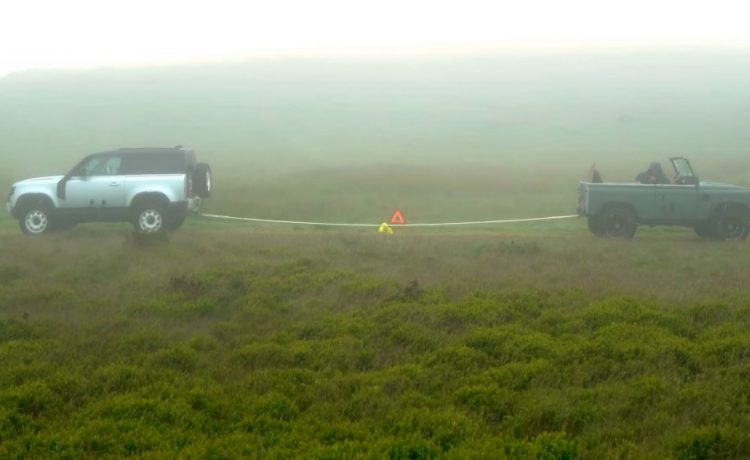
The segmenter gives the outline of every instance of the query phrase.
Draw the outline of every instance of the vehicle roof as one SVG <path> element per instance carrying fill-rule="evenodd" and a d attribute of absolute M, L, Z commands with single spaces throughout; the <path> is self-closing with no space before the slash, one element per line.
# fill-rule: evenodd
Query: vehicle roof
<path fill-rule="evenodd" d="M 152 153 L 156 154 L 161 153 L 188 153 L 192 151 L 181 146 L 176 147 L 130 147 L 104 151 L 94 153 L 93 155 L 121 154 L 144 153 Z"/>

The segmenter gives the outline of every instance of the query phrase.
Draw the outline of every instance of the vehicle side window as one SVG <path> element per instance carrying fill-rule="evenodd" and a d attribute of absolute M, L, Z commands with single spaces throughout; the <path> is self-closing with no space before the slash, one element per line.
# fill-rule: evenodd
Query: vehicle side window
<path fill-rule="evenodd" d="M 120 173 L 122 158 L 118 156 L 110 158 L 105 164 L 103 170 L 103 175 L 119 175 Z"/>
<path fill-rule="evenodd" d="M 103 159 L 100 157 L 92 157 L 82 164 L 81 164 L 75 169 L 74 176 L 89 176 L 91 173 L 101 161 Z"/>
<path fill-rule="evenodd" d="M 124 155 L 121 172 L 124 175 L 161 174 L 184 174 L 187 168 L 186 167 L 184 155 L 177 153 L 153 153 L 146 152 L 142 153 L 131 153 Z"/>

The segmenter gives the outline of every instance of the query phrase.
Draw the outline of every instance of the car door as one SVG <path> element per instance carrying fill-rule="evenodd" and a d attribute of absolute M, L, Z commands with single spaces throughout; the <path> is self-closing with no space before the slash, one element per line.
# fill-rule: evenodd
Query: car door
<path fill-rule="evenodd" d="M 656 185 L 656 202 L 661 219 L 667 222 L 687 222 L 695 220 L 701 214 L 700 209 L 702 205 L 700 197 L 699 181 L 695 174 L 687 158 L 675 157 L 670 159 L 675 172 L 674 184 Z"/>
<path fill-rule="evenodd" d="M 697 208 L 699 204 L 698 189 L 695 185 L 687 185 L 669 184 L 667 185 L 655 185 L 656 189 L 656 202 L 658 213 L 660 219 L 669 222 L 677 222 L 690 220 L 694 218 Z"/>
<path fill-rule="evenodd" d="M 61 207 L 79 215 L 83 218 L 98 219 L 107 219 L 119 212 L 125 207 L 124 177 L 120 173 L 122 155 L 110 154 L 112 155 L 94 155 L 80 165 L 73 173 L 66 184 L 66 198 L 61 201 Z"/>

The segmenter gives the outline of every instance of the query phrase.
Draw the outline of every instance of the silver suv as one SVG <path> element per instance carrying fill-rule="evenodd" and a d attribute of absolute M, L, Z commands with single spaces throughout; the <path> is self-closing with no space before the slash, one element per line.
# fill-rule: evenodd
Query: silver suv
<path fill-rule="evenodd" d="M 197 162 L 193 151 L 178 146 L 173 148 L 127 148 L 88 155 L 65 175 L 29 179 L 13 184 L 6 205 L 8 211 L 16 218 L 23 233 L 30 235 L 39 235 L 55 230 L 65 230 L 83 222 L 107 222 L 130 221 L 138 232 L 156 232 L 164 229 L 173 230 L 182 226 L 188 210 L 198 210 L 202 199 L 210 197 L 212 189 L 211 169 L 208 164 Z"/>

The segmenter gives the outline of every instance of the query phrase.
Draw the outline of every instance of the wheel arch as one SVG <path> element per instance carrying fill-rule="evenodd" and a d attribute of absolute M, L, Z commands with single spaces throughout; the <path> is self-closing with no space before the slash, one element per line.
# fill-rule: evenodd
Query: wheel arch
<path fill-rule="evenodd" d="M 134 196 L 131 202 L 131 208 L 134 208 L 146 202 L 152 201 L 156 201 L 162 204 L 167 205 L 170 203 L 169 199 L 164 193 L 160 192 L 141 192 Z"/>
<path fill-rule="evenodd" d="M 747 203 L 734 201 L 728 201 L 726 202 L 717 203 L 711 210 L 710 215 L 711 217 L 715 216 L 720 212 L 729 210 L 738 211 L 744 213 L 748 216 L 750 216 L 750 207 Z"/>
<path fill-rule="evenodd" d="M 616 207 L 620 207 L 625 208 L 632 212 L 638 221 L 640 218 L 634 206 L 630 203 L 623 201 L 610 201 L 603 204 L 595 215 L 600 215 L 608 210 Z"/>
<path fill-rule="evenodd" d="M 12 214 L 15 218 L 20 219 L 21 215 L 29 204 L 39 201 L 45 202 L 51 209 L 55 209 L 54 200 L 46 194 L 42 193 L 35 193 L 33 192 L 24 194 L 18 197 L 13 208 Z"/>

